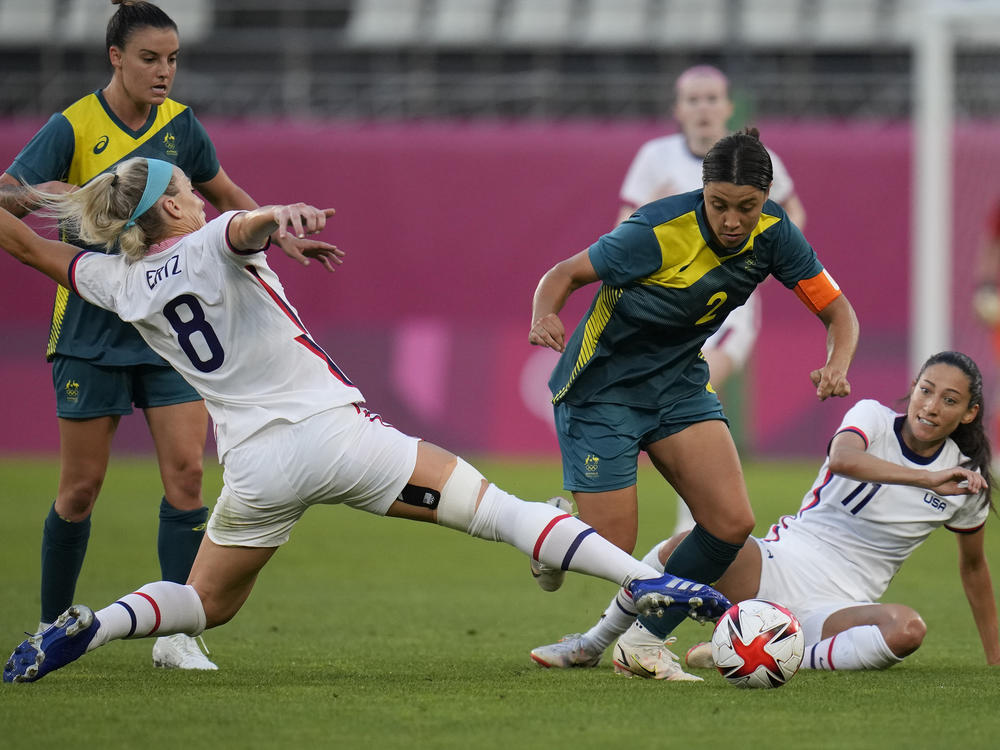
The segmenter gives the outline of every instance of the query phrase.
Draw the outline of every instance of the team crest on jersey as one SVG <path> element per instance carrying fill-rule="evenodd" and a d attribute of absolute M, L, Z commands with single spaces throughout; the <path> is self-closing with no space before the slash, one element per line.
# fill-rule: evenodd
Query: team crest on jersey
<path fill-rule="evenodd" d="M 585 468 L 585 472 L 588 477 L 596 478 L 599 474 L 599 461 L 600 459 L 592 454 L 587 454 L 584 460 Z"/>
<path fill-rule="evenodd" d="M 751 251 L 746 257 L 744 264 L 746 269 L 751 270 L 755 266 L 757 262 L 755 256 Z"/>
<path fill-rule="evenodd" d="M 177 156 L 176 139 L 174 135 L 168 132 L 163 136 L 163 145 L 167 156 Z"/>
<path fill-rule="evenodd" d="M 76 381 L 71 379 L 66 382 L 64 389 L 67 401 L 71 403 L 75 403 L 78 401 L 79 397 L 80 384 Z"/>

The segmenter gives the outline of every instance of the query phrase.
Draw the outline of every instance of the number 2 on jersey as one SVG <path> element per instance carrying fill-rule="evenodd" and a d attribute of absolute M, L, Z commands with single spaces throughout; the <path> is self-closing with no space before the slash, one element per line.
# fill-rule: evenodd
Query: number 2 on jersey
<path fill-rule="evenodd" d="M 696 321 L 695 325 L 702 325 L 707 323 L 714 319 L 721 305 L 724 304 L 728 297 L 726 293 L 720 291 L 710 297 L 707 304 L 709 311 Z"/>
<path fill-rule="evenodd" d="M 164 306 L 163 314 L 178 336 L 179 345 L 196 369 L 202 372 L 211 372 L 219 368 L 224 360 L 224 353 L 221 343 L 206 317 L 200 302 L 194 295 L 182 294 L 173 299 Z M 207 359 L 203 358 L 192 340 L 198 333 L 209 355 Z M 182 319 L 181 311 L 186 311 Z"/>

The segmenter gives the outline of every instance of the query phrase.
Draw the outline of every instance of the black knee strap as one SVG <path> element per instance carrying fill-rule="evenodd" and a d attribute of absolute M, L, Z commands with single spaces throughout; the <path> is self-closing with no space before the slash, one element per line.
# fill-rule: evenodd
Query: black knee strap
<path fill-rule="evenodd" d="M 397 500 L 410 505 L 429 509 L 436 510 L 440 501 L 441 495 L 438 491 L 429 488 L 408 484 L 403 489 L 397 499 Z"/>

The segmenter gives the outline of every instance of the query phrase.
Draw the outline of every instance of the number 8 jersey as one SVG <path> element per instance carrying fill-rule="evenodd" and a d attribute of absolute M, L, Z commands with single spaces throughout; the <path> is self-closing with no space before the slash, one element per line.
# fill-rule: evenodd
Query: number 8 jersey
<path fill-rule="evenodd" d="M 228 244 L 227 226 L 236 212 L 227 212 L 192 234 L 155 245 L 144 258 L 130 264 L 123 256 L 81 251 L 74 259 L 68 272 L 73 291 L 85 300 L 113 312 L 136 327 L 143 339 L 197 390 L 204 399 L 214 423 L 219 459 L 232 447 L 273 421 L 297 422 L 330 408 L 363 401 L 363 396 L 305 329 L 262 251 L 238 251 Z"/>

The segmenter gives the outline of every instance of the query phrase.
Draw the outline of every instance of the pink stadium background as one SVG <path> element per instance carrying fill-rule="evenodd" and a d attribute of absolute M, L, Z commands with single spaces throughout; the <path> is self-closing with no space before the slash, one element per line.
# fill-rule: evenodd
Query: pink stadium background
<path fill-rule="evenodd" d="M 332 277 L 316 266 L 300 269 L 279 253 L 271 259 L 312 334 L 365 393 L 370 407 L 404 429 L 469 455 L 552 456 L 557 453 L 545 386 L 552 354 L 526 344 L 531 297 L 539 276 L 556 261 L 585 247 L 612 225 L 620 180 L 639 143 L 666 131 L 659 123 L 524 124 L 342 124 L 212 121 L 205 122 L 228 173 L 262 202 L 305 201 L 338 209 L 326 236 L 348 252 L 345 265 Z M 855 306 L 862 324 L 861 346 L 850 378 L 856 393 L 891 401 L 902 395 L 908 376 L 908 344 L 911 134 L 908 124 L 772 122 L 759 124 L 765 140 L 787 163 L 808 212 L 807 236 Z M 764 327 L 744 385 L 742 431 L 751 455 L 814 456 L 821 451 L 848 404 L 817 402 L 807 374 L 824 359 L 824 330 L 791 293 L 772 280 L 764 286 Z M 8 258 L 0 258 L 0 338 L 0 453 L 52 453 L 58 448 L 49 365 L 43 359 L 53 284 Z M 954 306 L 956 344 L 981 360 L 991 381 L 994 368 L 984 332 L 970 318 L 971 269 L 989 203 L 1000 191 L 1000 178 L 961 180 L 965 173 L 987 174 L 982 164 L 1000 164 L 1000 146 L 984 125 L 962 128 L 958 139 Z M 5 168 L 43 121 L 0 121 L 0 169 Z M 152 448 L 140 414 L 123 420 L 115 449 L 145 453 Z M 593 294 L 583 290 L 568 309 L 567 323 L 573 326 Z"/>

